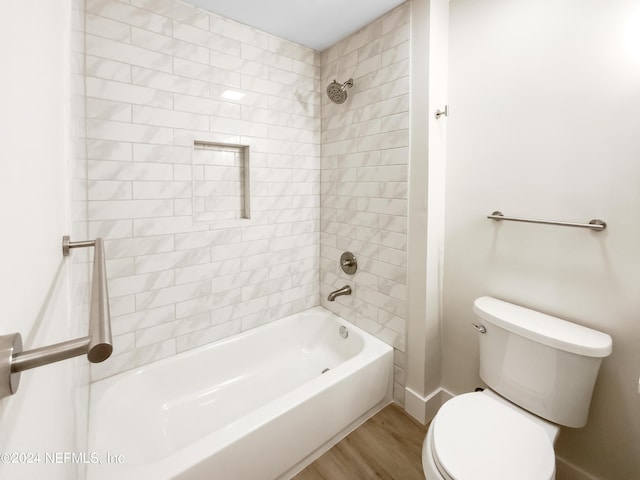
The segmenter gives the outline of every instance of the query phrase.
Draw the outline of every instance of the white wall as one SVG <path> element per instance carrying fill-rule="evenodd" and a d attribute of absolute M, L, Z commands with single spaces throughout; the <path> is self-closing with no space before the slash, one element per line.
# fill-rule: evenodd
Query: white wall
<path fill-rule="evenodd" d="M 2 103 L 0 118 L 0 213 L 3 234 L 0 238 L 0 292 L 0 310 L 2 314 L 2 334 L 21 332 L 25 350 L 70 339 L 73 330 L 70 325 L 71 309 L 69 297 L 71 262 L 63 258 L 61 251 L 62 235 L 70 233 L 69 172 L 67 162 L 70 140 L 70 94 L 71 2 L 67 0 L 47 1 L 9 0 L 0 7 L 0 56 L 3 65 L 0 80 Z M 46 464 L 46 453 L 85 450 L 76 441 L 76 412 L 86 412 L 86 405 L 79 405 L 81 381 L 73 360 L 21 373 L 22 379 L 17 393 L 0 401 L 0 451 L 39 454 L 41 463 L 27 464 L 0 463 L 0 477 L 13 479 L 32 478 L 65 479 L 74 478 L 77 466 L 71 463 Z"/>
<path fill-rule="evenodd" d="M 640 225 L 637 221 L 640 208 L 640 117 L 640 10 L 636 1 L 622 0 L 607 2 L 562 1 L 451 0 L 448 147 L 444 311 L 443 386 L 458 394 L 478 386 L 477 342 L 471 307 L 476 296 L 491 295 L 607 332 L 613 336 L 613 355 L 604 361 L 594 395 L 589 423 L 583 430 L 563 429 L 556 449 L 560 457 L 601 479 L 640 478 L 640 397 L 637 392 L 640 369 L 640 274 Z M 489 221 L 485 217 L 496 209 L 508 215 L 582 222 L 598 217 L 609 224 L 605 233 L 550 226 Z"/>

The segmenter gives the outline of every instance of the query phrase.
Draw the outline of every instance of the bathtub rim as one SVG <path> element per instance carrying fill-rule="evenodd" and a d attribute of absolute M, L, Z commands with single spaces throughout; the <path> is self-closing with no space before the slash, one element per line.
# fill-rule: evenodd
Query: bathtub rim
<path fill-rule="evenodd" d="M 121 381 L 142 374 L 149 369 L 160 369 L 181 359 L 198 355 L 217 346 L 239 341 L 247 336 L 259 334 L 282 326 L 281 322 L 305 314 L 313 317 L 317 315 L 347 327 L 363 339 L 363 349 L 335 368 L 312 380 L 304 383 L 242 416 L 220 429 L 199 438 L 190 444 L 174 451 L 159 460 L 136 464 L 127 464 L 127 471 L 123 478 L 147 478 L 142 476 L 161 472 L 171 478 L 185 471 L 183 457 L 202 458 L 219 452 L 227 446 L 258 429 L 265 423 L 286 414 L 290 410 L 302 404 L 318 393 L 323 392 L 342 380 L 386 356 L 390 357 L 391 372 L 387 380 L 386 393 L 383 399 L 297 463 L 278 478 L 285 478 L 290 473 L 294 474 L 302 469 L 378 411 L 391 402 L 393 385 L 393 347 L 339 316 L 321 306 L 316 306 L 269 323 L 199 347 L 100 380 L 92 384 L 90 414 L 95 416 L 103 396 Z"/>

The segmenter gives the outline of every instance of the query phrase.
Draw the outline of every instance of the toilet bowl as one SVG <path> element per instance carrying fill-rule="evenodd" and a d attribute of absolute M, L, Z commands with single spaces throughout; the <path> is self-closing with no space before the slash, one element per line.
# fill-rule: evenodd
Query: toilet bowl
<path fill-rule="evenodd" d="M 458 395 L 443 405 L 432 420 L 423 444 L 422 459 L 426 480 L 555 480 L 554 446 L 561 426 L 580 428 L 586 424 L 593 390 L 602 359 L 611 353 L 612 341 L 609 335 L 554 317 L 490 297 L 481 297 L 475 300 L 473 309 L 480 321 L 472 324 L 479 334 L 479 374 L 488 387 L 482 391 Z"/>
<path fill-rule="evenodd" d="M 453 398 L 443 405 L 429 427 L 423 446 L 422 455 L 423 469 L 427 480 L 505 480 L 509 479 L 528 480 L 555 480 L 555 458 L 553 446 L 559 432 L 559 427 L 517 407 L 488 389 L 481 392 L 463 394 Z"/>

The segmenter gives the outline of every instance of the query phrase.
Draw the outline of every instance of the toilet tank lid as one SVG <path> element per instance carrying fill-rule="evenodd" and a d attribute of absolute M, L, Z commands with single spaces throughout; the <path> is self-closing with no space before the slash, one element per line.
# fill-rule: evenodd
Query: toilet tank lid
<path fill-rule="evenodd" d="M 612 340 L 609 335 L 577 324 L 516 305 L 488 296 L 484 296 L 475 300 L 473 310 L 481 318 L 501 328 L 529 339 L 564 351 L 590 357 L 606 357 L 612 352 Z"/>

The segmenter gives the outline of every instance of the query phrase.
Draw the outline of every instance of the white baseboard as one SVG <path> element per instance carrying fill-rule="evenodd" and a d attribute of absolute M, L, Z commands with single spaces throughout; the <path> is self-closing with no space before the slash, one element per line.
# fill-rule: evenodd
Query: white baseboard
<path fill-rule="evenodd" d="M 405 387 L 405 409 L 411 416 L 424 425 L 430 422 L 444 402 L 453 397 L 453 394 L 441 388 L 437 389 L 426 397 L 423 397 L 407 387 Z"/>

